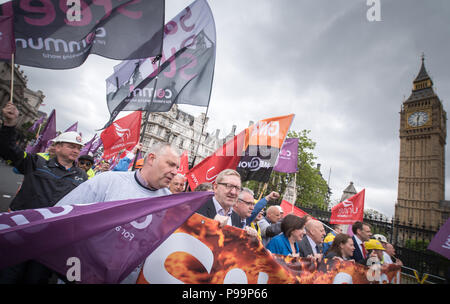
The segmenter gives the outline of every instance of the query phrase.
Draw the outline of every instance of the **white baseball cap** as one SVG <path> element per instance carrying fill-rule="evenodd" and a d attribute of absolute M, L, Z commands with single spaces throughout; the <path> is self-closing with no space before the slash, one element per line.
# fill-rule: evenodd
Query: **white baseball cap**
<path fill-rule="evenodd" d="M 61 134 L 52 140 L 55 143 L 62 142 L 78 144 L 79 145 L 84 146 L 81 135 L 78 133 L 74 131 L 70 131 Z"/>

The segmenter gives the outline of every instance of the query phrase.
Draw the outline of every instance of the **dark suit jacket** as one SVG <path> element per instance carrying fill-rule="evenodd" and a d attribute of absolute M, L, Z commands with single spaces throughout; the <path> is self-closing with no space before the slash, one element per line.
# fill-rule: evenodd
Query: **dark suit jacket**
<path fill-rule="evenodd" d="M 197 213 L 209 218 L 214 219 L 217 213 L 215 207 L 214 203 L 212 198 L 211 198 L 203 205 L 197 210 Z M 232 226 L 236 227 L 241 228 L 241 221 L 239 215 L 238 215 L 234 212 L 233 211 L 231 216 Z"/>
<path fill-rule="evenodd" d="M 300 242 L 298 243 L 299 249 L 300 257 L 306 257 L 309 255 L 313 255 L 314 253 L 312 248 L 306 235 L 304 235 L 304 236 Z M 321 253 L 323 252 L 322 245 L 318 243 L 319 249 L 320 252 L 317 253 Z"/>
<path fill-rule="evenodd" d="M 352 238 L 354 245 L 355 249 L 351 258 L 352 259 L 353 259 L 358 263 L 365 265 L 365 260 L 363 255 L 360 249 L 359 248 L 358 244 L 356 240 L 355 236 L 352 236 Z"/>

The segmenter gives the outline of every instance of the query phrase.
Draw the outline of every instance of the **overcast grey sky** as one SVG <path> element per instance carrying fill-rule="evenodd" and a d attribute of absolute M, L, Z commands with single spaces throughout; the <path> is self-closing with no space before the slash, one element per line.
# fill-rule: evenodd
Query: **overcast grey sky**
<path fill-rule="evenodd" d="M 207 130 L 211 132 L 220 128 L 222 137 L 236 124 L 238 132 L 247 127 L 248 122 L 291 113 L 297 114 L 291 128 L 298 131 L 304 129 L 311 130 L 310 136 L 317 144 L 314 152 L 322 166 L 322 173 L 327 181 L 331 168 L 330 185 L 333 193 L 332 201 L 338 200 L 346 186 L 353 181 L 358 192 L 366 188 L 365 207 L 375 209 L 389 216 L 393 216 L 397 192 L 399 149 L 399 113 L 402 101 L 410 95 L 413 81 L 419 71 L 423 51 L 426 67 L 433 80 L 435 91 L 441 99 L 445 110 L 449 111 L 450 83 L 450 0 L 380 0 L 381 21 L 369 22 L 366 15 L 371 6 L 363 0 L 209 0 L 215 20 L 217 33 L 217 55 L 214 81 L 208 116 L 210 120 Z M 88 140 L 109 118 L 106 105 L 105 80 L 119 62 L 92 55 L 81 67 L 69 70 L 55 71 L 23 67 L 29 79 L 29 88 L 42 90 L 46 96 L 42 110 L 48 113 L 55 107 L 57 115 L 57 128 L 62 130 L 79 120 L 79 129 Z M 193 1 L 181 0 L 166 0 L 166 22 Z M 187 111 L 195 115 L 206 109 L 182 106 Z M 450 183 L 448 166 L 449 154 L 446 148 L 446 186 Z"/>

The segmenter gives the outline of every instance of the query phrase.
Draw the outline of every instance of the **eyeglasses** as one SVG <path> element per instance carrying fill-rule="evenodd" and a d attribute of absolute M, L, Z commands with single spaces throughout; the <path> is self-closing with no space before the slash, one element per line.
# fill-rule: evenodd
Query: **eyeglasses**
<path fill-rule="evenodd" d="M 242 188 L 228 183 L 218 183 L 216 184 L 225 186 L 225 187 L 228 191 L 232 191 L 230 190 L 234 189 L 238 192 L 241 192 Z"/>
<path fill-rule="evenodd" d="M 87 161 L 82 160 L 78 162 L 82 165 L 85 165 L 92 166 L 92 163 L 88 161 Z"/>
<path fill-rule="evenodd" d="M 254 206 L 254 202 L 252 201 L 246 201 L 242 199 L 238 198 L 238 200 L 250 207 L 253 206 Z"/>

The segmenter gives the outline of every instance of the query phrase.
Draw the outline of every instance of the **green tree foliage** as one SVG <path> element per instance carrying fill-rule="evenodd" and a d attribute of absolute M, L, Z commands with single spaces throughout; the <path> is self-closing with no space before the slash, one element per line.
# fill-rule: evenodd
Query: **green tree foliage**
<path fill-rule="evenodd" d="M 293 131 L 288 132 L 288 138 L 299 138 L 298 155 L 298 171 L 296 176 L 297 192 L 296 206 L 319 207 L 317 208 L 326 209 L 330 201 L 330 192 L 326 181 L 322 178 L 315 162 L 316 158 L 313 153 L 316 143 L 309 138 L 310 130 L 303 130 L 299 132 Z M 262 195 L 267 195 L 272 191 L 276 191 L 283 195 L 289 182 L 294 178 L 294 174 L 281 173 L 273 171 L 270 178 L 267 188 Z M 247 181 L 245 186 L 255 190 L 256 195 L 260 194 L 263 188 L 262 184 L 255 181 Z"/>

